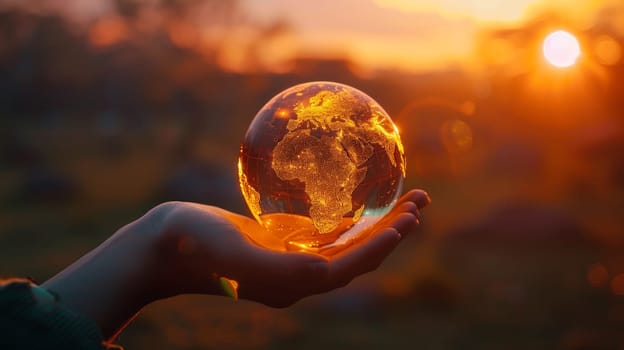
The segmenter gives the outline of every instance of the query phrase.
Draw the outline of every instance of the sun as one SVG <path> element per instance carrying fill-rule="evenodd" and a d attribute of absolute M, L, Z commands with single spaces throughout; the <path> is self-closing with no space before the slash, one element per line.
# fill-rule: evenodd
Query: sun
<path fill-rule="evenodd" d="M 555 67 L 562 68 L 570 67 L 576 63 L 581 54 L 581 51 L 579 43 L 576 37 L 572 34 L 563 30 L 558 30 L 549 34 L 544 40 L 542 48 L 545 59 Z"/>

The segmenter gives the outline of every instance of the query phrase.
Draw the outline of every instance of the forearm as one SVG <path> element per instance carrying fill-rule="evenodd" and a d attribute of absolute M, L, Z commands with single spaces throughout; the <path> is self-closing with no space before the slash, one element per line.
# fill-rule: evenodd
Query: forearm
<path fill-rule="evenodd" d="M 150 289 L 154 287 L 155 276 L 152 266 L 156 258 L 154 248 L 159 224 L 153 214 L 149 219 L 144 217 L 122 228 L 106 241 L 74 263 L 44 283 L 43 287 L 57 294 L 65 305 L 95 321 L 99 326 L 106 340 L 112 337 L 143 307 L 158 296 Z"/>

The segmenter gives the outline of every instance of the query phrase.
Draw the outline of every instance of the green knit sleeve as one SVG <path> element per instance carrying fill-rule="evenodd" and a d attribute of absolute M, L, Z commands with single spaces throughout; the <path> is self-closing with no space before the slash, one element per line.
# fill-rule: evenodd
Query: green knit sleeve
<path fill-rule="evenodd" d="M 104 349 L 101 332 L 93 321 L 73 312 L 62 304 L 56 297 L 45 289 L 22 279 L 13 279 L 9 281 L 0 281 L 0 349 L 74 349 L 79 350 Z"/>

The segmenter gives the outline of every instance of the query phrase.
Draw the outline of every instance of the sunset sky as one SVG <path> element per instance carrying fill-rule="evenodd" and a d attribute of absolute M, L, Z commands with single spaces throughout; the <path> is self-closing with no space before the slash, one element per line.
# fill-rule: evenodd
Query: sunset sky
<path fill-rule="evenodd" d="M 441 69 L 470 62 L 474 54 L 474 42 L 476 34 L 483 29 L 494 27 L 514 27 L 539 14 L 549 11 L 565 19 L 565 25 L 573 25 L 580 29 L 589 25 L 599 10 L 619 3 L 611 0 L 582 0 L 573 2 L 562 0 L 491 0 L 471 1 L 461 0 L 318 0 L 313 2 L 284 0 L 248 0 L 244 3 L 252 16 L 262 21 L 282 18 L 292 24 L 298 40 L 283 47 L 288 50 L 311 56 L 345 56 L 367 67 L 397 68 L 410 70 Z"/>
<path fill-rule="evenodd" d="M 271 41 L 258 36 L 258 26 L 237 25 L 215 32 L 213 27 L 218 15 L 212 12 L 209 5 L 216 2 L 190 2 L 192 9 L 183 21 L 171 22 L 173 16 L 157 9 L 165 2 L 158 0 L 136 0 L 147 10 L 139 14 L 139 21 L 153 22 L 152 27 L 167 30 L 176 42 L 189 43 L 200 52 L 205 47 L 220 45 L 218 62 L 226 69 L 237 70 L 256 69 L 250 66 L 250 47 L 254 50 L 257 62 L 272 71 L 288 70 L 288 63 L 294 57 L 347 58 L 356 63 L 361 70 L 394 69 L 417 71 L 473 66 L 479 59 L 476 42 L 482 33 L 489 29 L 508 29 L 521 27 L 534 18 L 547 14 L 556 19 L 549 30 L 561 29 L 579 33 L 591 27 L 598 15 L 608 13 L 613 23 L 620 23 L 620 36 L 624 38 L 624 3 L 620 0 L 482 0 L 270 0 L 240 0 L 242 15 L 251 23 L 267 25 L 280 21 L 288 24 L 289 33 Z M 75 22 L 86 23 L 96 29 L 94 38 L 105 38 L 110 40 L 95 40 L 95 45 L 110 44 L 133 37 L 132 30 L 123 31 L 126 35 L 112 35 L 105 24 L 117 23 L 116 28 L 131 27 L 121 23 L 113 0 L 40 0 L 29 2 L 21 0 L 0 0 L 0 8 L 10 6 L 23 8 L 36 13 L 59 13 Z M 521 45 L 532 46 L 529 41 Z"/>

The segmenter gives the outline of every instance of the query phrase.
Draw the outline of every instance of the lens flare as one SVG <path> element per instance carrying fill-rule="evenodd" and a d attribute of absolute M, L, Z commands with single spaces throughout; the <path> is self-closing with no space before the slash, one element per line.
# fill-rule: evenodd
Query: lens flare
<path fill-rule="evenodd" d="M 581 54 L 580 46 L 578 41 L 575 36 L 568 32 L 563 30 L 558 30 L 549 34 L 545 39 L 543 43 L 543 54 L 547 61 L 555 67 L 562 68 L 570 67 L 576 63 Z"/>

